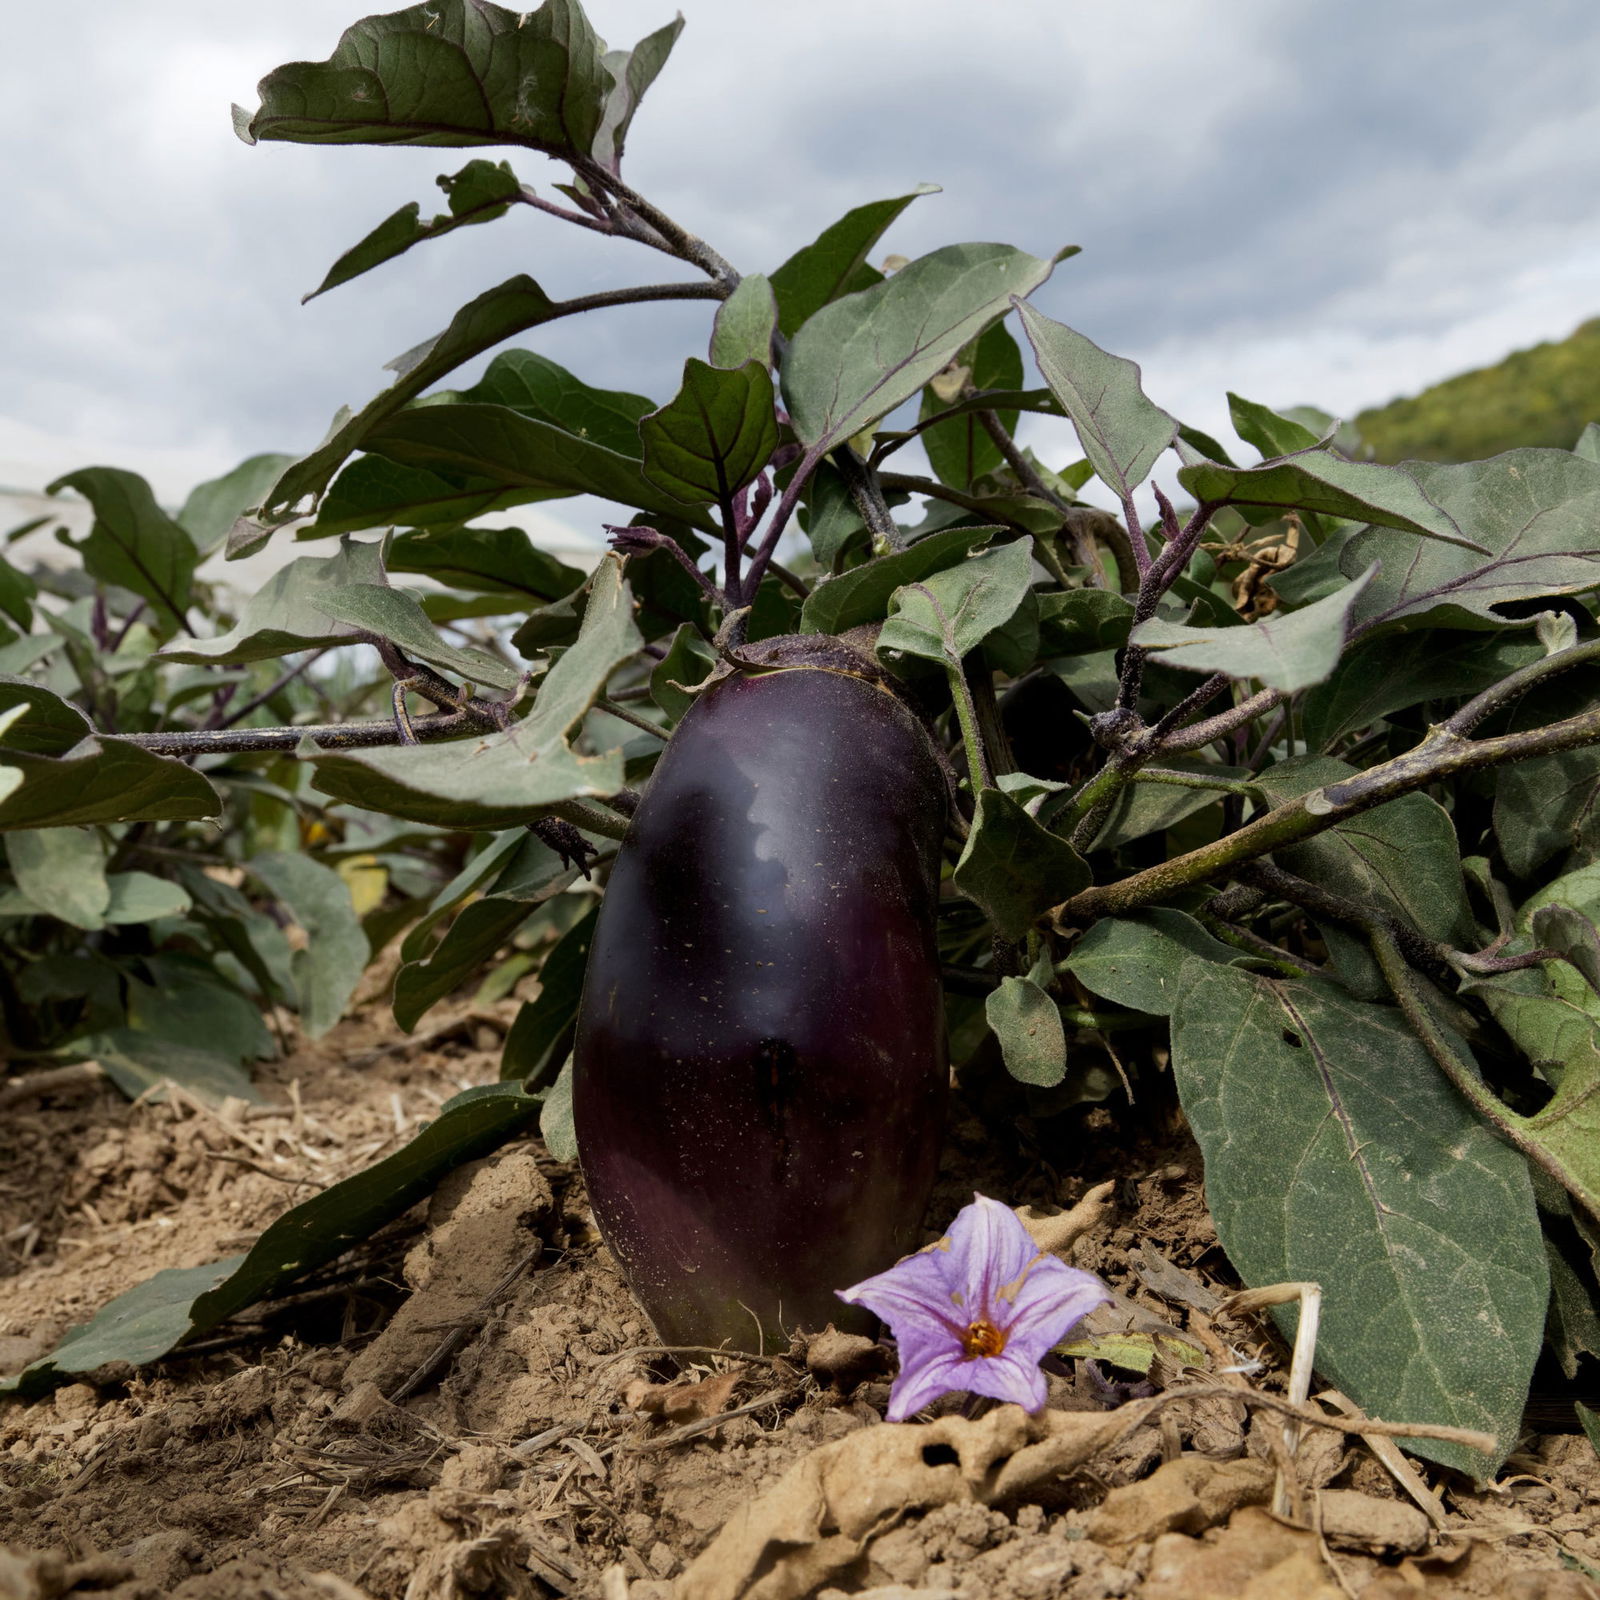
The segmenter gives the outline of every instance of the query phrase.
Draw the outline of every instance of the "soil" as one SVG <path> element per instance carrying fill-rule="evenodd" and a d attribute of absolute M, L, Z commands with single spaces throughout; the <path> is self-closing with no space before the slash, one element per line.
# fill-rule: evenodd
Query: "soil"
<path fill-rule="evenodd" d="M 142 1371 L 105 1369 L 31 1404 L 0 1399 L 0 1600 L 156 1600 L 441 1600 L 470 1595 L 648 1600 L 777 1600 L 868 1594 L 878 1600 L 1174 1600 L 1433 1596 L 1600 1600 L 1596 1457 L 1582 1434 L 1529 1435 L 1495 1482 L 1481 1486 L 1418 1461 L 1421 1511 L 1365 1442 L 1344 1433 L 1308 1430 L 1286 1478 L 1290 1515 L 1270 1510 L 1283 1420 L 1225 1397 L 1162 1405 L 1135 1373 L 1064 1363 L 1043 1419 L 950 1398 L 925 1430 L 884 1425 L 890 1359 L 883 1347 L 837 1335 L 741 1354 L 662 1350 L 592 1227 L 578 1174 L 529 1137 L 452 1176 L 429 1203 L 283 1302 L 256 1308 L 179 1356 Z M 262 1105 L 210 1108 L 181 1093 L 131 1106 L 101 1080 L 15 1094 L 0 1116 L 0 1371 L 16 1370 L 104 1302 L 164 1267 L 189 1267 L 238 1251 L 288 1205 L 391 1151 L 462 1087 L 491 1080 L 514 1002 L 449 1013 L 418 1040 L 398 1035 L 378 1002 L 261 1072 Z M 1175 1113 L 1157 1139 L 1107 1106 L 1072 1111 L 1087 1164 L 1063 1176 L 1023 1124 L 1027 1164 L 1008 1168 L 971 1107 L 958 1116 L 932 1217 L 945 1222 L 976 1188 L 1015 1204 L 1067 1208 L 1104 1179 L 1116 1183 L 1074 1256 L 1118 1291 L 1120 1326 L 1177 1336 L 1151 1373 L 1156 1382 L 1281 1392 L 1285 1353 L 1257 1323 L 1224 1314 L 1231 1282 L 1203 1203 L 1198 1156 Z"/>

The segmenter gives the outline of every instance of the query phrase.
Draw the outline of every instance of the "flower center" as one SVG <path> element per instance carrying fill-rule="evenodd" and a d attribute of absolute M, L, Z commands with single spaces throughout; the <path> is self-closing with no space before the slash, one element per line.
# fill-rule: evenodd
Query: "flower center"
<path fill-rule="evenodd" d="M 999 1356 L 1006 1347 L 1007 1335 L 985 1318 L 970 1323 L 962 1337 L 962 1346 L 965 1359 Z"/>

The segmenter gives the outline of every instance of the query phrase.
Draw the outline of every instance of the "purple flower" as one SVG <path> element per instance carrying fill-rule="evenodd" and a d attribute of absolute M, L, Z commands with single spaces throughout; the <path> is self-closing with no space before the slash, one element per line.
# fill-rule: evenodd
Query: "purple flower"
<path fill-rule="evenodd" d="M 886 1418 L 901 1422 L 946 1392 L 965 1391 L 1017 1403 L 1032 1413 L 1044 1407 L 1048 1390 L 1038 1363 L 1082 1317 L 1111 1296 L 1098 1278 L 1039 1251 L 1013 1210 L 977 1194 L 955 1219 L 947 1236 L 886 1271 L 838 1293 L 844 1301 L 865 1306 L 889 1324 L 899 1347 L 900 1371 L 892 1387 Z"/>

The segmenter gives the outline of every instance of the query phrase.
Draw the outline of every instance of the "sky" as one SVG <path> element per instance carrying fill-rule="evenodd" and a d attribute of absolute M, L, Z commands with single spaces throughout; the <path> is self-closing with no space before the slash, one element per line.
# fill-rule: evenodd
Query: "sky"
<path fill-rule="evenodd" d="M 1600 312 L 1600 13 L 1592 0 L 1348 0 L 1336 9 L 1285 0 L 895 0 L 685 0 L 687 28 L 634 123 L 624 175 L 744 271 L 771 269 L 851 207 L 935 181 L 944 192 L 915 201 L 881 246 L 909 257 L 957 240 L 1001 240 L 1043 255 L 1069 242 L 1083 247 L 1034 298 L 1042 310 L 1141 365 L 1151 398 L 1194 425 L 1225 432 L 1227 389 L 1276 407 L 1311 402 L 1343 416 L 1570 330 Z M 398 205 L 443 209 L 433 178 L 478 155 L 508 155 L 521 178 L 548 195 L 565 170 L 527 152 L 244 146 L 231 131 L 230 101 L 254 109 L 256 80 L 283 61 L 324 58 L 362 8 L 335 0 L 78 0 L 68 27 L 56 8 L 9 6 L 0 92 L 8 241 L 0 256 L 0 485 L 37 489 L 53 473 L 98 463 L 142 470 L 169 503 L 251 453 L 310 449 L 341 403 L 361 404 L 388 381 L 382 364 L 440 329 L 458 304 L 520 270 L 557 295 L 692 274 L 650 251 L 571 228 L 527 209 L 431 243 L 302 307 L 332 261 Z M 670 399 L 688 355 L 704 355 L 710 305 L 615 310 L 553 324 L 522 339 L 594 383 Z M 592 23 L 613 46 L 626 46 L 671 18 L 670 0 L 588 0 Z M 529 530 L 594 539 L 605 508 L 584 498 L 517 513 Z M 1057 424 L 1030 420 L 1022 436 L 1059 466 L 1079 454 Z"/>

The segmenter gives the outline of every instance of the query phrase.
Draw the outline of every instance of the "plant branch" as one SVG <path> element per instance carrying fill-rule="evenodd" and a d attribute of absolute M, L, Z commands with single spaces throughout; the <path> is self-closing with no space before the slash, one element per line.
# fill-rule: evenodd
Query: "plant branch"
<path fill-rule="evenodd" d="M 540 197 L 532 187 L 523 185 L 518 198 L 522 203 L 566 222 L 609 236 L 618 236 L 621 230 L 611 220 L 589 216 L 578 210 L 566 208 Z M 646 243 L 650 241 L 637 240 Z"/>
<path fill-rule="evenodd" d="M 602 698 L 596 701 L 596 709 L 627 723 L 663 741 L 670 737 L 666 731 L 646 718 L 630 710 L 613 699 Z"/>
<path fill-rule="evenodd" d="M 374 722 L 351 722 L 271 728 L 231 728 L 101 736 L 164 755 L 180 757 L 226 754 L 294 751 L 307 737 L 320 748 L 332 750 L 394 746 L 404 742 L 392 719 Z M 481 731 L 484 719 L 466 709 L 413 719 L 410 726 L 418 743 L 431 742 Z"/>
<path fill-rule="evenodd" d="M 1073 925 L 1161 901 L 1183 889 L 1212 879 L 1284 846 L 1311 837 L 1384 802 L 1438 781 L 1478 770 L 1600 743 L 1599 708 L 1543 728 L 1472 741 L 1436 726 L 1415 749 L 1382 764 L 1282 804 L 1220 840 L 1113 884 L 1087 889 L 1055 909 L 1059 920 Z"/>
<path fill-rule="evenodd" d="M 222 729 L 232 728 L 275 697 L 306 670 L 331 647 L 323 646 L 306 653 L 297 665 L 287 670 L 271 685 L 228 716 L 217 725 Z"/>
<path fill-rule="evenodd" d="M 1578 644 L 1545 657 L 1511 674 L 1470 700 L 1439 726 L 1454 734 L 1465 735 L 1495 711 L 1515 700 L 1535 684 L 1588 662 L 1600 659 L 1600 639 Z"/>
<path fill-rule="evenodd" d="M 932 480 L 913 475 L 895 474 L 878 474 L 878 482 L 884 490 L 899 490 L 945 501 L 1012 529 L 1019 535 L 1031 538 L 1033 530 L 1024 523 L 995 509 L 992 504 L 979 497 L 969 495 Z"/>
<path fill-rule="evenodd" d="M 663 242 L 658 244 L 641 231 L 633 236 L 697 267 L 716 283 L 719 298 L 725 298 L 740 282 L 740 275 L 718 252 L 679 224 L 592 157 L 576 154 L 569 159 L 573 169 L 594 188 L 608 194 L 635 218 L 644 222 Z"/>
<path fill-rule="evenodd" d="M 798 463 L 773 512 L 766 530 L 745 574 L 741 594 L 736 598 L 730 595 L 728 603 L 746 606 L 752 605 L 761 580 L 773 560 L 778 543 L 798 503 L 806 482 L 817 465 L 818 455 L 809 451 Z"/>
<path fill-rule="evenodd" d="M 1258 692 L 1226 711 L 1166 734 L 1160 741 L 1159 749 L 1162 754 L 1185 753 L 1200 749 L 1249 723 L 1277 706 L 1284 698 L 1282 691 L 1267 689 Z"/>
<path fill-rule="evenodd" d="M 895 523 L 882 491 L 882 482 L 875 470 L 865 462 L 850 444 L 846 443 L 833 450 L 830 458 L 839 471 L 856 507 L 868 529 L 875 554 L 890 553 L 900 548 L 903 536 Z"/>
<path fill-rule="evenodd" d="M 620 841 L 626 838 L 628 830 L 628 819 L 616 813 L 604 811 L 575 799 L 539 808 L 540 815 L 554 817 L 586 832 Z"/>

